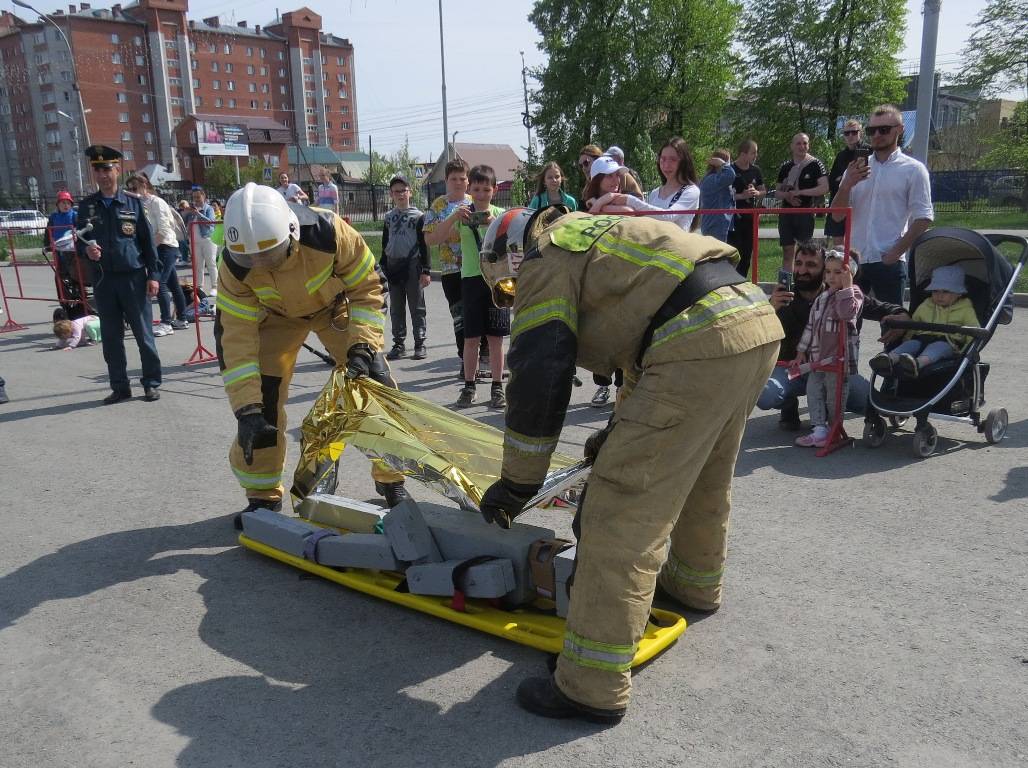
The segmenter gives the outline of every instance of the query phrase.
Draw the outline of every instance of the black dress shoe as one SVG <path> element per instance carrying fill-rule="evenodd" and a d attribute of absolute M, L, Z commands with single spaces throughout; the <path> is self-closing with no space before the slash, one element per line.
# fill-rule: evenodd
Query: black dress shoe
<path fill-rule="evenodd" d="M 242 514 L 253 511 L 259 509 L 267 509 L 273 512 L 280 512 L 282 508 L 282 503 L 259 499 L 250 499 L 246 508 L 240 511 L 233 516 L 233 523 L 235 530 L 243 531 Z"/>
<path fill-rule="evenodd" d="M 403 481 L 392 483 L 384 483 L 376 481 L 375 486 L 376 492 L 385 499 L 389 508 L 394 507 L 411 498 L 409 494 L 405 489 Z"/>
<path fill-rule="evenodd" d="M 118 403 L 132 398 L 131 390 L 115 390 L 101 401 L 105 405 L 109 405 Z"/>
<path fill-rule="evenodd" d="M 589 722 L 612 726 L 618 724 L 625 715 L 625 709 L 613 710 L 593 708 L 573 701 L 564 695 L 557 687 L 551 676 L 546 678 L 529 678 L 521 682 L 517 689 L 516 698 L 519 706 L 532 713 L 544 717 L 558 719 L 578 718 Z"/>
<path fill-rule="evenodd" d="M 160 395 L 159 390 L 155 387 L 145 387 L 144 390 L 144 400 L 150 402 L 156 401 L 160 399 Z"/>

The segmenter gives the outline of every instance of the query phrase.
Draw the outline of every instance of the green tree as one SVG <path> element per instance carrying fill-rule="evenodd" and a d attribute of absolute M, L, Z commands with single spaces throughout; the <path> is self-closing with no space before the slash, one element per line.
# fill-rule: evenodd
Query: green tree
<path fill-rule="evenodd" d="M 905 34 L 906 1 L 898 0 L 747 0 L 739 37 L 745 59 L 743 83 L 729 111 L 735 137 L 751 136 L 759 142 L 766 156 L 785 159 L 792 135 L 802 131 L 811 137 L 812 153 L 829 159 L 838 143 L 836 122 L 840 117 L 865 116 L 876 104 L 900 101 L 904 92 L 897 59 Z"/>
<path fill-rule="evenodd" d="M 1022 91 L 1028 98 L 1028 0 L 990 0 L 975 22 L 963 54 L 964 66 L 957 76 L 957 81 L 964 85 L 980 88 L 985 95 L 994 95 L 1008 91 Z M 987 167 L 1028 169 L 1028 102 L 1021 101 L 1008 123 L 986 139 L 988 150 L 981 163 Z M 1028 199 L 1028 173 L 1025 177 L 1024 199 Z"/>
<path fill-rule="evenodd" d="M 654 149 L 672 135 L 681 134 L 692 144 L 709 144 L 713 139 L 737 61 L 732 53 L 732 41 L 741 6 L 731 0 L 636 0 L 631 3 L 611 3 L 604 0 L 537 0 L 529 17 L 541 35 L 540 47 L 548 56 L 547 64 L 530 72 L 540 87 L 532 92 L 536 106 L 532 119 L 543 148 L 539 161 L 556 160 L 572 178 L 571 189 L 583 180 L 573 172 L 580 147 L 591 142 L 606 147 L 615 144 L 625 150 L 627 162 L 651 182 L 656 175 L 653 166 Z"/>
<path fill-rule="evenodd" d="M 252 164 L 242 158 L 239 159 L 239 184 L 236 180 L 236 158 L 218 157 L 209 168 L 204 168 L 204 185 L 208 192 L 218 197 L 227 198 L 232 192 L 251 181 L 260 185 L 263 181 L 265 164 L 260 160 Z"/>

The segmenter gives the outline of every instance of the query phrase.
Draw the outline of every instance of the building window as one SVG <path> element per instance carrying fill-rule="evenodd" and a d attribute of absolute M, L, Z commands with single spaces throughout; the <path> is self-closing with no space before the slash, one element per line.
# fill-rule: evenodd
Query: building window
<path fill-rule="evenodd" d="M 229 91 L 234 91 L 235 89 L 235 82 L 232 80 L 228 80 L 226 84 L 226 89 Z"/>
<path fill-rule="evenodd" d="M 232 63 L 228 62 L 230 63 L 225 63 L 223 72 L 227 73 L 232 73 L 233 71 L 233 67 Z"/>
<path fill-rule="evenodd" d="M 211 71 L 214 72 L 218 72 L 219 70 L 219 63 L 216 61 L 212 61 L 211 64 Z"/>
<path fill-rule="evenodd" d="M 313 83 L 313 75 L 309 74 L 304 74 L 303 77 L 304 82 L 309 83 Z"/>
<path fill-rule="evenodd" d="M 142 47 L 143 43 L 141 36 L 134 36 L 133 39 L 133 45 L 137 47 Z"/>
<path fill-rule="evenodd" d="M 260 48 L 259 51 L 259 55 L 261 59 L 265 58 L 266 56 L 266 49 L 264 48 Z"/>
<path fill-rule="evenodd" d="M 126 149 L 122 152 L 124 160 L 129 161 L 133 161 L 134 157 L 134 152 L 130 149 Z"/>
<path fill-rule="evenodd" d="M 122 62 L 120 54 L 121 53 L 115 52 L 111 54 L 111 60 L 113 64 L 120 65 Z"/>
<path fill-rule="evenodd" d="M 211 156 L 205 156 L 203 159 L 203 164 L 204 168 L 209 168 L 213 167 L 216 158 Z"/>
<path fill-rule="evenodd" d="M 142 122 L 145 123 L 150 123 L 151 121 L 151 116 L 149 112 L 146 112 L 142 113 Z"/>
<path fill-rule="evenodd" d="M 287 87 L 284 85 L 280 85 L 280 94 L 285 95 L 287 92 Z"/>
<path fill-rule="evenodd" d="M 343 121 L 342 124 L 342 129 L 347 130 L 351 129 L 351 125 L 353 125 L 348 121 Z"/>
<path fill-rule="evenodd" d="M 258 109 L 258 102 L 255 100 L 251 100 L 250 103 L 250 108 L 254 110 Z"/>
<path fill-rule="evenodd" d="M 285 52 L 281 50 L 277 52 L 277 57 L 279 61 L 283 61 L 285 58 L 284 53 Z"/>
<path fill-rule="evenodd" d="M 337 57 L 336 60 L 337 65 L 341 67 L 345 65 L 345 61 L 343 57 Z"/>
<path fill-rule="evenodd" d="M 149 104 L 150 102 L 150 95 L 145 93 L 141 95 L 141 100 L 142 104 Z"/>
<path fill-rule="evenodd" d="M 147 159 L 147 161 L 152 162 L 155 160 L 155 153 L 152 151 L 147 151 L 146 155 Z"/>
<path fill-rule="evenodd" d="M 346 105 L 344 105 L 340 107 L 340 114 L 349 114 L 350 108 Z"/>
<path fill-rule="evenodd" d="M 352 146 L 353 142 L 350 138 L 344 138 L 342 142 L 344 146 Z"/>
<path fill-rule="evenodd" d="M 312 107 L 307 107 L 305 111 L 309 115 L 314 115 L 316 110 Z"/>
<path fill-rule="evenodd" d="M 123 131 L 121 135 L 121 142 L 131 142 L 132 138 L 131 133 L 127 131 Z"/>
<path fill-rule="evenodd" d="M 208 46 L 208 53 L 213 54 L 217 52 L 217 48 L 215 43 L 209 43 Z"/>
<path fill-rule="evenodd" d="M 184 100 L 179 97 L 170 97 L 170 103 L 172 107 L 178 107 L 180 108 L 184 106 Z"/>
<path fill-rule="evenodd" d="M 195 99 L 195 103 L 197 107 L 198 107 L 202 106 L 203 102 L 203 100 L 201 96 L 196 96 Z"/>
<path fill-rule="evenodd" d="M 121 112 L 123 113 L 119 113 L 119 123 L 129 123 L 129 113 L 125 112 Z"/>
<path fill-rule="evenodd" d="M 145 66 L 145 60 L 144 56 L 140 55 L 136 55 L 134 60 L 136 66 Z"/>
<path fill-rule="evenodd" d="M 63 181 L 65 178 L 65 174 L 63 169 L 55 169 L 52 171 L 54 180 L 59 181 Z"/>
<path fill-rule="evenodd" d="M 211 81 L 211 86 L 213 90 L 220 90 L 221 85 L 220 80 L 215 79 Z"/>
<path fill-rule="evenodd" d="M 195 131 L 190 131 L 189 134 L 189 140 L 191 144 L 196 144 L 197 142 L 197 136 Z"/>
<path fill-rule="evenodd" d="M 269 85 L 266 83 L 262 83 L 261 86 L 261 93 L 265 93 L 265 94 L 269 93 L 270 89 Z"/>
<path fill-rule="evenodd" d="M 147 145 L 152 145 L 154 142 L 154 134 L 151 132 L 146 132 L 144 135 L 144 140 Z"/>
<path fill-rule="evenodd" d="M 127 94 L 119 91 L 116 95 L 116 103 L 127 103 Z"/>
<path fill-rule="evenodd" d="M 195 58 L 191 58 L 191 70 L 196 71 L 198 68 L 198 62 Z"/>
<path fill-rule="evenodd" d="M 269 101 L 264 101 L 263 104 L 263 110 L 266 111 L 270 111 L 271 107 L 271 102 Z"/>
<path fill-rule="evenodd" d="M 256 84 L 252 82 L 251 82 L 249 83 L 248 84 L 248 89 L 250 93 L 256 93 L 257 89 L 256 88 Z"/>
<path fill-rule="evenodd" d="M 302 60 L 304 66 L 312 66 L 313 64 L 313 60 L 314 59 L 305 57 Z"/>
<path fill-rule="evenodd" d="M 144 87 L 147 83 L 147 79 L 145 75 L 141 74 L 137 76 L 137 83 L 140 85 L 144 85 Z"/>
<path fill-rule="evenodd" d="M 193 77 L 192 82 L 192 86 L 195 90 L 196 89 L 200 88 L 200 80 Z"/>
<path fill-rule="evenodd" d="M 124 74 L 119 72 L 115 72 L 113 76 L 113 82 L 116 84 L 122 84 L 125 82 L 124 78 Z"/>
<path fill-rule="evenodd" d="M 219 97 L 215 99 L 215 107 L 218 108 L 222 108 L 223 106 L 223 99 Z"/>
<path fill-rule="evenodd" d="M 342 99 L 346 99 L 347 97 L 347 93 L 345 89 L 340 88 L 338 91 L 338 98 Z"/>
<path fill-rule="evenodd" d="M 264 66 L 261 66 L 260 69 L 259 73 L 261 77 L 266 77 L 268 74 L 268 68 Z"/>
<path fill-rule="evenodd" d="M 112 33 L 110 37 L 111 43 L 114 45 L 118 45 L 120 41 L 119 36 L 118 34 L 114 33 Z"/>
<path fill-rule="evenodd" d="M 223 53 L 227 55 L 231 54 L 231 46 L 230 44 L 226 42 L 223 46 Z"/>
<path fill-rule="evenodd" d="M 228 107 L 231 109 L 235 109 L 237 105 L 237 103 L 235 99 L 229 99 L 228 102 Z"/>
<path fill-rule="evenodd" d="M 181 88 L 182 84 L 181 78 L 177 77 L 169 77 L 168 82 L 170 86 L 175 87 Z"/>
<path fill-rule="evenodd" d="M 279 68 L 278 72 L 278 76 L 281 77 L 286 77 L 286 69 L 284 68 Z"/>
<path fill-rule="evenodd" d="M 251 76 L 255 74 L 255 67 L 252 65 L 247 65 L 246 71 L 247 75 Z"/>
<path fill-rule="evenodd" d="M 288 104 L 283 102 L 280 106 L 281 111 L 287 111 L 289 110 L 289 106 Z"/>
<path fill-rule="evenodd" d="M 251 47 L 247 47 L 246 49 L 246 53 L 247 57 L 252 57 L 255 50 Z"/>

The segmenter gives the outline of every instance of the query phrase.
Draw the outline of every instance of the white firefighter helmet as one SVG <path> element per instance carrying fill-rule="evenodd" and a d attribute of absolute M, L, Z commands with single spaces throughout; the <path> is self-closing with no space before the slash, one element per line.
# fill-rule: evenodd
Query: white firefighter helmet
<path fill-rule="evenodd" d="M 525 239 L 529 224 L 538 211 L 527 208 L 511 208 L 492 221 L 481 244 L 480 255 L 481 274 L 491 289 L 493 303 L 500 308 L 513 307 L 517 274 L 524 257 Z"/>
<path fill-rule="evenodd" d="M 226 204 L 223 224 L 226 247 L 233 261 L 245 268 L 263 268 L 272 269 L 284 262 L 289 253 L 290 239 L 299 239 L 300 228 L 298 219 L 278 190 L 251 182 L 232 194 Z"/>

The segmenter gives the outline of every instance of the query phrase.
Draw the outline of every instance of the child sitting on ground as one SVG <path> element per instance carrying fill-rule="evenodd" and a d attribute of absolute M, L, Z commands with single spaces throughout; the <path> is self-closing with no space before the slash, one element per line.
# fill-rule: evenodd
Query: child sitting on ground
<path fill-rule="evenodd" d="M 828 287 L 817 296 L 811 308 L 808 321 L 797 347 L 797 355 L 794 365 L 801 365 L 809 360 L 814 365 L 825 365 L 839 357 L 839 325 L 844 322 L 847 329 L 844 353 L 846 358 L 843 370 L 841 403 L 846 403 L 849 375 L 856 372 L 859 339 L 856 324 L 863 302 L 862 291 L 852 283 L 857 269 L 858 254 L 851 249 L 848 269 L 844 264 L 843 254 L 829 250 L 824 259 L 824 272 Z M 839 372 L 814 368 L 808 375 L 806 395 L 813 431 L 796 439 L 796 445 L 806 447 L 823 447 L 827 443 L 829 418 L 835 419 L 836 394 Z M 800 253 L 807 252 L 807 246 L 800 249 Z"/>
<path fill-rule="evenodd" d="M 64 308 L 58 308 L 54 311 L 53 326 L 53 333 L 57 340 L 53 348 L 69 351 L 80 346 L 91 346 L 101 340 L 100 321 L 97 315 L 86 315 L 70 321 Z"/>
<path fill-rule="evenodd" d="M 963 351 L 970 342 L 970 338 L 961 334 L 947 334 L 936 331 L 911 331 L 904 335 L 905 340 L 891 351 L 878 354 L 870 360 L 870 366 L 874 372 L 882 376 L 898 376 L 909 379 L 917 378 L 922 367 L 953 356 Z M 930 284 L 926 287 L 932 294 L 918 306 L 912 317 L 913 321 L 929 323 L 956 325 L 968 327 L 980 327 L 972 302 L 966 297 L 965 274 L 963 268 L 958 265 L 938 266 L 932 271 Z"/>

